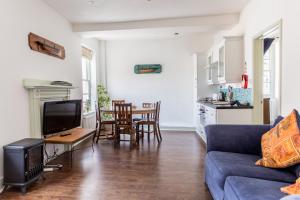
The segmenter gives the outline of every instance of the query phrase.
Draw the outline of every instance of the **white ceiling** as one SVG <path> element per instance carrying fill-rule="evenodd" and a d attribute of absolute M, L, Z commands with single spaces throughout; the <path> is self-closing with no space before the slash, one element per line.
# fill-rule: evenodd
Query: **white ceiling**
<path fill-rule="evenodd" d="M 220 14 L 239 13 L 249 0 L 149 0 L 93 0 L 94 4 L 89 4 L 89 0 L 42 0 L 44 1 L 73 23 L 83 23 L 118 22 L 155 19 L 170 18 L 175 18 L 195 16 L 215 15 Z"/>

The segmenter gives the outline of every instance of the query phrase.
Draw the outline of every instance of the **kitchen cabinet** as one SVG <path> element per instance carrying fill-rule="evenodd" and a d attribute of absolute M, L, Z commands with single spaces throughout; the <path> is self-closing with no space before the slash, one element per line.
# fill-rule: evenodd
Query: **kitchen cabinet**
<path fill-rule="evenodd" d="M 213 84 L 212 73 L 212 66 L 213 60 L 212 62 L 213 56 L 213 55 L 212 51 L 209 51 L 208 56 L 207 62 L 208 64 L 205 69 L 206 69 L 207 79 L 207 83 L 209 84 Z"/>
<path fill-rule="evenodd" d="M 207 61 L 208 59 L 207 74 L 207 80 L 208 84 L 217 84 L 232 83 L 236 83 L 241 81 L 241 76 L 243 72 L 244 61 L 243 38 L 242 36 L 235 36 L 231 37 L 224 37 L 222 41 L 214 46 L 208 50 L 208 56 Z"/>
<path fill-rule="evenodd" d="M 244 60 L 243 37 L 239 36 L 235 36 L 237 37 L 225 37 L 221 43 L 219 44 L 218 51 L 218 83 L 234 83 L 239 82 L 241 81 L 241 77 L 243 73 Z"/>
<path fill-rule="evenodd" d="M 201 123 L 200 104 L 198 103 L 196 103 L 196 124 L 195 122 L 196 126 L 196 132 L 199 133 L 202 131 Z"/>
<path fill-rule="evenodd" d="M 196 130 L 197 132 L 203 140 L 205 143 L 206 141 L 206 137 L 204 128 L 208 125 L 217 124 L 252 124 L 252 111 L 253 107 L 250 106 L 246 108 L 240 108 L 235 106 L 231 107 L 227 105 L 220 105 L 218 106 L 211 103 L 199 103 L 199 119 L 198 124 Z"/>
<path fill-rule="evenodd" d="M 215 84 L 217 80 L 218 68 L 218 62 L 213 59 L 216 58 L 216 57 L 213 51 L 211 49 L 208 54 L 207 63 L 209 64 L 204 68 L 206 69 L 207 79 L 207 83 L 210 85 Z"/>

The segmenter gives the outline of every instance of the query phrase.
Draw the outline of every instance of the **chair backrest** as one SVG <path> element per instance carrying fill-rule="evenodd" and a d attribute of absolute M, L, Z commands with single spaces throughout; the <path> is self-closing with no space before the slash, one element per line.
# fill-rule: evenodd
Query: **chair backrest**
<path fill-rule="evenodd" d="M 157 101 L 159 102 L 156 102 L 155 111 L 154 120 L 158 123 L 159 123 L 160 115 L 160 111 L 161 101 Z"/>
<path fill-rule="evenodd" d="M 155 103 L 142 103 L 142 107 L 145 108 L 153 108 L 155 105 Z"/>
<path fill-rule="evenodd" d="M 156 104 L 157 103 L 142 103 L 142 108 L 155 108 Z M 153 119 L 154 117 L 154 113 L 151 113 L 149 116 L 150 119 Z M 142 114 L 142 118 L 146 118 L 148 116 L 146 114 Z"/>
<path fill-rule="evenodd" d="M 121 104 L 125 103 L 125 100 L 112 100 L 112 109 L 114 109 L 116 103 L 117 104 Z"/>
<path fill-rule="evenodd" d="M 122 127 L 130 126 L 131 128 L 132 124 L 132 104 L 130 103 L 122 103 L 118 104 L 114 104 L 114 108 L 115 118 L 116 126 L 124 126 Z"/>

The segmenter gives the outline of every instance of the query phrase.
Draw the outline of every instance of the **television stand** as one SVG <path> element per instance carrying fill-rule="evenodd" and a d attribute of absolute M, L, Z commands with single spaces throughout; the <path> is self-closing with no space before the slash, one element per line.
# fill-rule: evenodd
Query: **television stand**
<path fill-rule="evenodd" d="M 70 149 L 72 150 L 67 151 L 71 153 L 71 166 L 72 168 L 73 160 L 73 152 L 80 149 L 74 149 L 74 145 L 79 142 L 83 141 L 91 137 L 95 134 L 96 134 L 96 130 L 94 129 L 76 128 L 66 133 L 68 135 L 63 136 L 59 135 L 49 137 L 44 140 L 45 145 L 48 144 L 62 144 L 70 146 Z M 57 168 L 60 169 L 63 166 L 61 165 L 60 164 L 61 167 L 59 167 L 56 165 L 53 166 L 57 166 L 53 168 Z M 93 142 L 92 140 L 92 144 L 91 146 L 93 151 L 94 151 Z"/>

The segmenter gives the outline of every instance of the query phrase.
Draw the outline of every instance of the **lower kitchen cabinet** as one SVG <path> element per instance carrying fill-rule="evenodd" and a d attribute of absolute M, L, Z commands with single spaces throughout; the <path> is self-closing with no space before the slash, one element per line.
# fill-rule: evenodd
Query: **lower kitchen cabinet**
<path fill-rule="evenodd" d="M 240 108 L 236 106 L 222 105 L 216 106 L 218 105 L 214 105 L 211 103 L 200 103 L 199 106 L 199 116 L 197 120 L 197 126 L 196 130 L 206 144 L 206 137 L 204 127 L 208 125 L 215 124 L 251 124 L 252 122 L 252 112 L 253 108 L 252 106 Z"/>

